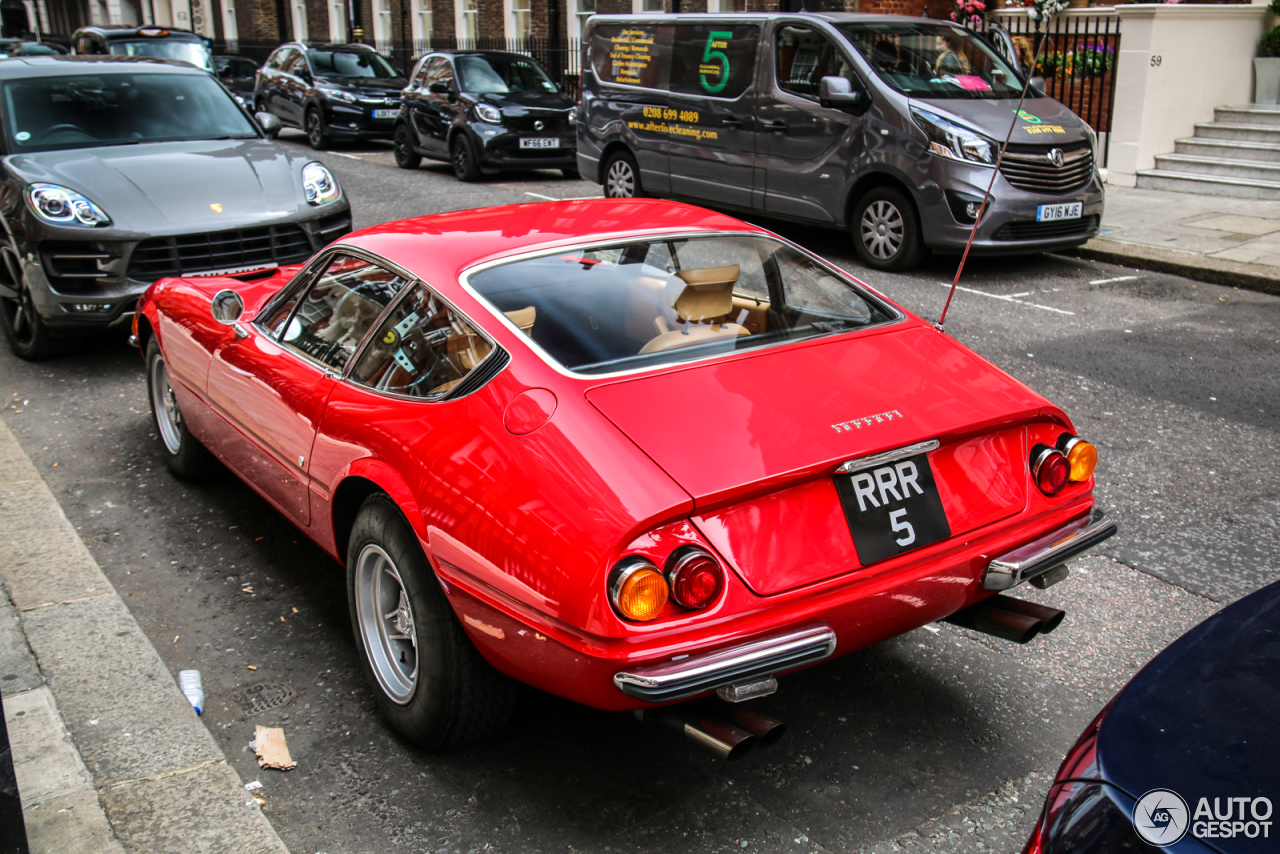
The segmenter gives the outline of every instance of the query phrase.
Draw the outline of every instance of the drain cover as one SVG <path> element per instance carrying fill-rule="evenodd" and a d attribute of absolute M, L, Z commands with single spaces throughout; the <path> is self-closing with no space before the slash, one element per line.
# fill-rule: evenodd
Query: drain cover
<path fill-rule="evenodd" d="M 266 682 L 251 686 L 233 695 L 230 700 L 240 711 L 243 715 L 252 715 L 283 706 L 297 697 L 297 691 L 287 683 L 279 682 Z"/>

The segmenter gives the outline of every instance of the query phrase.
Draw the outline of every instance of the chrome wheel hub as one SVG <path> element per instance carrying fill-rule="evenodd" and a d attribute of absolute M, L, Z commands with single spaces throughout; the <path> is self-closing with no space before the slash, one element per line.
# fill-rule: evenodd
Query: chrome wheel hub
<path fill-rule="evenodd" d="M 610 165 L 606 179 L 607 196 L 613 198 L 632 198 L 635 193 L 635 177 L 629 164 L 621 159 Z"/>
<path fill-rule="evenodd" d="M 152 406 L 160 436 L 167 450 L 172 454 L 177 454 L 181 448 L 182 416 L 167 374 L 167 369 L 163 358 L 159 357 L 152 361 L 151 372 L 151 384 Z"/>
<path fill-rule="evenodd" d="M 358 629 L 373 673 L 383 691 L 397 704 L 407 704 L 413 695 L 418 675 L 418 654 L 413 613 L 408 595 L 394 562 L 382 548 L 373 543 L 365 546 L 357 559 L 355 571 L 355 593 Z"/>

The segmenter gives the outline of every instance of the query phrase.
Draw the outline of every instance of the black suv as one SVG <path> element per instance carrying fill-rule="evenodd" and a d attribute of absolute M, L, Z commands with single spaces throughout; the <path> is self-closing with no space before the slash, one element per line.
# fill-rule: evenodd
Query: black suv
<path fill-rule="evenodd" d="M 406 82 L 402 71 L 394 68 L 377 52 L 365 45 L 308 45 L 294 42 L 282 45 L 273 52 L 257 75 L 254 96 L 254 109 L 274 114 L 285 125 L 304 129 L 313 148 L 321 149 L 334 140 L 390 137 L 400 106 L 400 92 Z"/>
<path fill-rule="evenodd" d="M 197 34 L 189 31 L 155 26 L 124 28 L 84 27 L 75 31 L 71 40 L 74 53 L 81 55 L 115 55 L 151 57 L 183 61 L 212 73 L 214 69 L 207 41 Z"/>
<path fill-rule="evenodd" d="M 484 51 L 437 51 L 420 59 L 410 83 L 402 94 L 402 108 L 394 133 L 396 163 L 402 168 L 416 169 L 423 157 L 450 161 L 459 180 L 474 181 L 482 174 L 508 169 L 557 168 L 568 178 L 578 178 L 576 155 L 576 104 L 549 76 L 536 60 L 521 54 Z"/>

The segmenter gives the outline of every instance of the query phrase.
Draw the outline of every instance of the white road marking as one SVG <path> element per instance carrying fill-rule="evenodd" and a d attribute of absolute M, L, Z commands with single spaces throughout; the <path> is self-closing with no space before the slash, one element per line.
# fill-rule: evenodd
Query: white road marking
<path fill-rule="evenodd" d="M 554 201 L 563 201 L 586 200 L 603 198 L 600 196 L 592 196 L 572 197 L 558 198 L 532 192 L 526 190 L 524 194 L 537 198 Z"/>
<path fill-rule="evenodd" d="M 525 194 L 529 196 L 546 200 L 555 201 L 560 201 L 561 199 L 554 197 L 533 192 L 525 191 Z"/>
<path fill-rule="evenodd" d="M 1028 294 L 1004 295 L 994 294 L 962 286 L 956 286 L 957 290 L 984 296 L 995 299 L 1067 315 L 1074 315 L 1074 312 L 1053 307 L 1023 301 L 1017 298 Z M 948 289 L 953 286 L 949 283 L 938 283 L 943 287 Z"/>
<path fill-rule="evenodd" d="M 1139 279 L 1139 276 L 1122 276 L 1118 277 L 1092 281 L 1089 282 L 1090 285 L 1096 285 L 1126 281 Z"/>
<path fill-rule="evenodd" d="M 339 152 L 333 151 L 329 151 L 325 154 L 344 157 L 350 159 L 356 159 L 363 160 L 363 158 L 357 155 L 350 154 Z"/>

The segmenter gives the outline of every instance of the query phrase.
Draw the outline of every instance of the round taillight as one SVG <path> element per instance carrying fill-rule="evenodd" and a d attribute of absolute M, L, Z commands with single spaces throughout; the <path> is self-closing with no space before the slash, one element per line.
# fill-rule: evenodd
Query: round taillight
<path fill-rule="evenodd" d="M 1058 444 L 1058 448 L 1066 455 L 1069 465 L 1069 480 L 1076 483 L 1086 481 L 1093 473 L 1096 467 L 1097 459 L 1097 450 L 1093 445 L 1074 436 L 1064 435 Z"/>
<path fill-rule="evenodd" d="M 655 566 L 640 557 L 622 562 L 614 569 L 614 578 L 610 586 L 610 598 L 618 613 L 625 618 L 634 621 L 649 621 L 658 616 L 667 603 L 670 593 L 667 581 Z"/>
<path fill-rule="evenodd" d="M 677 604 L 687 609 L 701 609 L 709 606 L 718 598 L 724 586 L 724 571 L 712 555 L 701 549 L 693 548 L 681 550 L 674 554 L 668 563 L 667 577 L 670 585 L 672 597 Z"/>
<path fill-rule="evenodd" d="M 1055 495 L 1066 486 L 1070 473 L 1070 465 L 1065 454 L 1058 450 L 1040 445 L 1033 451 L 1032 474 L 1035 481 L 1040 490 L 1047 495 Z"/>

